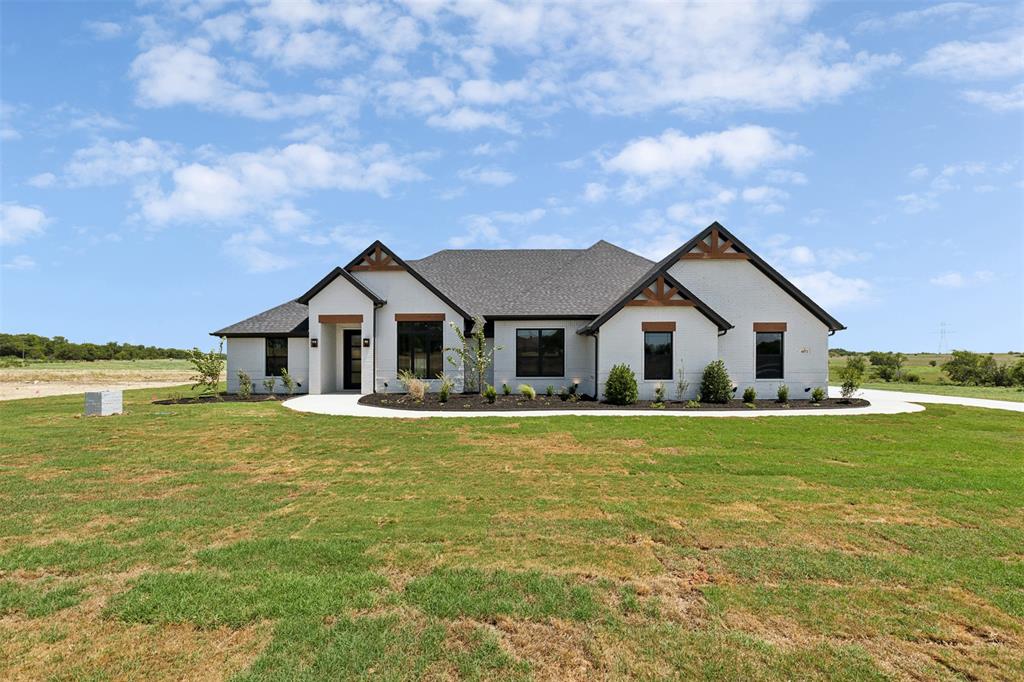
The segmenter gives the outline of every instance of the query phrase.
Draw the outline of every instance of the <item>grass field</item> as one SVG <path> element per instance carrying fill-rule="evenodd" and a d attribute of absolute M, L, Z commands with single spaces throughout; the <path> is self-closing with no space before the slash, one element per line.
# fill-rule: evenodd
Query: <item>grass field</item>
<path fill-rule="evenodd" d="M 85 361 L 43 361 L 29 360 L 22 365 L 3 368 L 9 370 L 34 371 L 47 370 L 64 372 L 111 371 L 189 371 L 190 367 L 189 362 L 183 359 L 155 359 L 151 360 L 107 360 Z"/>
<path fill-rule="evenodd" d="M 294 413 L 276 403 L 155 406 L 148 391 L 126 394 L 128 415 L 80 419 L 80 399 L 63 397 L 0 403 L 0 679 L 236 678 L 246 680 L 368 678 L 563 679 L 688 677 L 734 679 L 1004 679 L 1024 677 L 1024 423 L 1019 414 L 939 406 L 911 415 L 745 419 L 599 418 L 365 420 Z"/>
<path fill-rule="evenodd" d="M 948 354 L 917 353 L 908 355 L 903 369 L 919 374 L 922 380 L 918 383 L 869 381 L 863 384 L 863 388 L 903 391 L 921 393 L 1024 402 L 1024 392 L 1015 387 L 975 386 L 962 386 L 951 383 L 948 377 L 941 371 L 941 365 L 951 358 Z M 830 384 L 839 385 L 838 370 L 846 364 L 846 356 L 829 357 Z M 1015 363 L 1021 356 L 1016 354 L 996 353 L 995 358 L 1000 364 Z M 931 362 L 937 363 L 932 367 Z"/>

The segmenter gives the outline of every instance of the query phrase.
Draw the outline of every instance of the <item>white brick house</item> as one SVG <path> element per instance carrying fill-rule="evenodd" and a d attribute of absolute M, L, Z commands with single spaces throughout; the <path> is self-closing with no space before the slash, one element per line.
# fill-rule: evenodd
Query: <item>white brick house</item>
<path fill-rule="evenodd" d="M 448 360 L 458 341 L 453 325 L 468 332 L 482 318 L 487 341 L 499 347 L 485 381 L 496 386 L 530 384 L 537 390 L 575 386 L 580 393 L 600 396 L 609 371 L 615 364 L 627 363 L 637 375 L 641 399 L 650 399 L 659 383 L 671 397 L 680 372 L 690 385 L 686 398 L 695 397 L 703 368 L 713 360 L 723 359 L 739 395 L 749 385 L 763 396 L 773 395 L 781 382 L 789 385 L 792 399 L 808 398 L 811 388 L 828 384 L 828 336 L 845 328 L 716 221 L 657 264 L 602 240 L 586 249 L 444 250 L 418 260 L 405 261 L 383 244 L 376 241 L 344 267 L 336 268 L 302 296 L 213 333 L 227 339 L 229 393 L 237 390 L 239 370 L 248 373 L 259 392 L 265 377 L 279 375 L 284 367 L 299 384 L 300 393 L 401 391 L 396 374 L 406 368 L 436 385 L 438 373 L 446 372 L 461 391 L 466 373 Z"/>

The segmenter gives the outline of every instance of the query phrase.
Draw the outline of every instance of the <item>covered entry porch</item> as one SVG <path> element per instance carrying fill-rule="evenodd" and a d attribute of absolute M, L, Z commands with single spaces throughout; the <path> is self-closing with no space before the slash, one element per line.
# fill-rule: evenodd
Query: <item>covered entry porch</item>
<path fill-rule="evenodd" d="M 310 363 L 318 365 L 319 386 L 312 392 L 324 394 L 329 393 L 372 393 L 372 370 L 367 365 L 372 367 L 371 348 L 371 338 L 367 332 L 363 314 L 319 314 L 317 321 L 319 336 L 310 335 Z M 314 362 L 314 357 L 318 357 L 318 362 Z"/>

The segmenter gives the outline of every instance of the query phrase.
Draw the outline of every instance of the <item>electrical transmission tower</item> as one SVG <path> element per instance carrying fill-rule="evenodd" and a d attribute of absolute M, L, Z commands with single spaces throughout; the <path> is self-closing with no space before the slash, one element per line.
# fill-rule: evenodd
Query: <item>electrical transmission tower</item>
<path fill-rule="evenodd" d="M 940 355 L 945 353 L 947 345 L 947 337 L 955 333 L 950 327 L 948 323 L 942 320 L 939 325 L 939 329 L 937 333 L 939 337 L 939 343 L 938 352 Z"/>

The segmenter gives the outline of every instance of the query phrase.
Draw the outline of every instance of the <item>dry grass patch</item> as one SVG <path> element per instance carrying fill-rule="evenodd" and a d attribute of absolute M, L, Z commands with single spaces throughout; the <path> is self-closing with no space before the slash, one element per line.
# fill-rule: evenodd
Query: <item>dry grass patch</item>
<path fill-rule="evenodd" d="M 529 662 L 531 675 L 536 680 L 592 680 L 599 676 L 599 665 L 592 656 L 594 645 L 593 636 L 587 626 L 561 619 L 553 618 L 543 622 L 534 622 L 504 617 L 498 617 L 492 627 L 498 632 L 503 646 L 517 659 Z"/>

